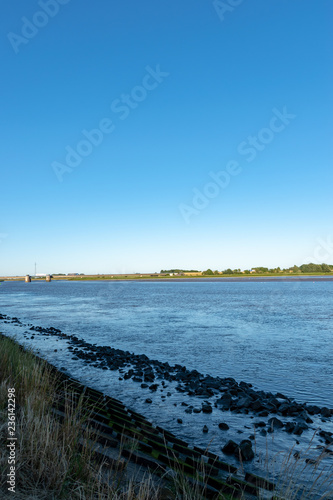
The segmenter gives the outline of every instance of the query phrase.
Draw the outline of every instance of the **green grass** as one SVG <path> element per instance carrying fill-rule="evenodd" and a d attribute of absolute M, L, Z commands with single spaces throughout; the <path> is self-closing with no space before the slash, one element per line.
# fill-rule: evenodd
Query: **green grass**
<path fill-rule="evenodd" d="M 277 278 L 282 277 L 286 277 L 293 278 L 311 276 L 329 276 L 333 278 L 333 273 L 323 273 L 315 272 L 313 273 L 264 273 L 242 274 L 244 273 L 236 274 L 203 275 L 190 276 L 186 275 L 182 276 L 143 276 L 133 275 L 115 276 L 109 275 L 73 277 L 68 278 L 64 277 L 67 281 L 84 281 L 117 280 L 156 280 L 171 279 L 176 281 L 183 279 L 191 279 L 196 280 L 206 278 L 240 278 L 249 279 L 265 277 L 273 277 Z"/>

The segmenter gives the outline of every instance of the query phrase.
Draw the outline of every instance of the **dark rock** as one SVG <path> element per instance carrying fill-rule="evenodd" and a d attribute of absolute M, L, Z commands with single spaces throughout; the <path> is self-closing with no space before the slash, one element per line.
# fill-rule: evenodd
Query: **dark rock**
<path fill-rule="evenodd" d="M 262 404 L 259 400 L 255 400 L 257 401 L 252 401 L 251 405 L 250 403 L 250 408 L 254 411 L 259 411 L 264 409 L 263 405 Z"/>
<path fill-rule="evenodd" d="M 184 421 L 180 418 L 178 418 L 177 421 L 177 423 L 182 424 L 183 422 Z"/>
<path fill-rule="evenodd" d="M 298 423 L 297 423 L 293 431 L 293 434 L 297 435 L 301 435 L 303 432 L 303 431 L 308 429 L 309 427 L 304 422 L 300 422 Z"/>
<path fill-rule="evenodd" d="M 310 405 L 306 407 L 307 411 L 310 415 L 312 415 L 319 414 L 320 412 L 320 408 L 318 406 L 314 405 Z"/>
<path fill-rule="evenodd" d="M 330 418 L 331 416 L 331 410 L 326 407 L 322 407 L 320 410 L 320 414 L 324 417 L 326 418 Z"/>
<path fill-rule="evenodd" d="M 141 383 L 141 388 L 147 388 L 148 386 L 148 384 L 146 383 Z"/>
<path fill-rule="evenodd" d="M 224 395 L 216 401 L 217 406 L 221 406 L 225 409 L 229 409 L 232 403 L 232 398 L 230 394 L 228 393 L 224 393 Z"/>
<path fill-rule="evenodd" d="M 296 423 L 294 422 L 287 422 L 285 425 L 285 431 L 289 433 L 292 433 L 294 430 L 296 426 Z"/>
<path fill-rule="evenodd" d="M 244 397 L 240 397 L 236 404 L 238 408 L 248 408 L 251 404 L 253 401 L 251 397 L 247 396 L 242 396 Z"/>
<path fill-rule="evenodd" d="M 205 413 L 212 413 L 213 410 L 211 405 L 207 404 L 204 404 L 203 402 L 202 407 L 202 412 Z"/>
<path fill-rule="evenodd" d="M 279 414 L 283 415 L 285 416 L 289 414 L 290 404 L 291 403 L 282 403 L 279 408 Z"/>
<path fill-rule="evenodd" d="M 252 444 L 250 440 L 244 440 L 240 442 L 239 448 L 242 460 L 245 461 L 249 461 L 253 459 L 254 457 L 254 453 L 252 448 Z M 234 453 L 236 457 L 238 456 L 235 451 L 235 453 Z"/>
<path fill-rule="evenodd" d="M 300 414 L 303 410 L 303 406 L 299 404 L 295 403 L 292 403 L 289 408 L 288 415 L 295 416 Z"/>
<path fill-rule="evenodd" d="M 319 433 L 319 435 L 325 439 L 326 444 L 333 444 L 333 433 L 328 431 L 321 430 Z"/>
<path fill-rule="evenodd" d="M 247 383 L 243 381 L 242 380 L 239 384 L 239 388 L 240 387 L 246 390 L 247 389 L 252 387 L 252 384 Z"/>
<path fill-rule="evenodd" d="M 152 399 L 150 398 L 148 398 L 144 401 L 147 403 L 152 403 Z"/>
<path fill-rule="evenodd" d="M 283 393 L 278 392 L 276 395 L 276 398 L 287 400 L 289 401 L 289 398 L 282 394 Z"/>
<path fill-rule="evenodd" d="M 155 378 L 154 374 L 152 373 L 145 373 L 144 377 L 144 381 L 147 382 L 153 382 Z"/>
<path fill-rule="evenodd" d="M 275 417 L 273 417 L 269 419 L 268 422 L 269 425 L 272 430 L 277 429 L 281 429 L 283 426 L 284 425 L 282 421 Z"/>
<path fill-rule="evenodd" d="M 228 424 L 222 422 L 218 424 L 219 429 L 220 429 L 225 431 L 229 429 L 229 428 Z"/>
<path fill-rule="evenodd" d="M 303 410 L 299 415 L 300 418 L 307 423 L 313 423 L 313 421 L 309 416 L 308 412 L 305 410 Z"/>
<path fill-rule="evenodd" d="M 225 454 L 230 455 L 234 454 L 237 449 L 239 448 L 237 444 L 233 440 L 229 440 L 222 448 L 222 452 Z"/>
<path fill-rule="evenodd" d="M 124 379 L 125 380 L 130 379 L 132 376 L 134 372 L 134 370 L 130 369 L 132 370 L 129 370 L 126 374 L 125 372 Z"/>
<path fill-rule="evenodd" d="M 209 429 L 208 428 L 205 424 L 203 428 L 203 433 L 207 433 Z"/>
<path fill-rule="evenodd" d="M 263 421 L 259 421 L 261 422 L 255 422 L 254 425 L 256 428 L 261 427 L 266 427 L 266 423 Z"/>

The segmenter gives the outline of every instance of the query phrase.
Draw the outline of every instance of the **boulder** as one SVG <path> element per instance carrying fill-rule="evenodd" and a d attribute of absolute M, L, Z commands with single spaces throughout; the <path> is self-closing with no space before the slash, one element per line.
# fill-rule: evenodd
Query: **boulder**
<path fill-rule="evenodd" d="M 291 433 L 295 430 L 296 426 L 296 423 L 294 422 L 287 422 L 285 425 L 285 431 L 289 433 Z"/>
<path fill-rule="evenodd" d="M 250 440 L 244 440 L 240 442 L 239 448 L 242 460 L 245 461 L 249 461 L 253 459 L 254 457 L 254 453 L 252 448 L 252 444 Z M 235 452 L 235 456 L 237 456 L 236 454 Z"/>
<path fill-rule="evenodd" d="M 293 434 L 297 435 L 301 435 L 303 432 L 303 431 L 308 429 L 309 428 L 306 424 L 305 422 L 298 422 L 295 427 L 293 431 Z"/>
<path fill-rule="evenodd" d="M 259 411 L 264 409 L 264 408 L 262 404 L 259 399 L 256 400 L 251 402 L 249 406 L 253 411 Z"/>
<path fill-rule="evenodd" d="M 329 431 L 327 431 L 321 430 L 319 433 L 320 436 L 324 438 L 327 444 L 333 444 L 333 433 Z"/>
<path fill-rule="evenodd" d="M 202 406 L 202 412 L 205 413 L 212 413 L 213 410 L 211 405 L 206 403 L 203 403 Z"/>
<path fill-rule="evenodd" d="M 331 410 L 326 407 L 322 407 L 320 410 L 320 414 L 325 418 L 330 418 L 331 416 Z"/>
<path fill-rule="evenodd" d="M 225 454 L 229 455 L 233 455 L 238 448 L 239 448 L 237 444 L 233 440 L 229 440 L 222 448 L 222 452 Z"/>
<path fill-rule="evenodd" d="M 222 397 L 218 399 L 217 399 L 216 403 L 217 405 L 222 407 L 225 409 L 229 409 L 232 403 L 232 398 L 230 394 L 228 393 L 224 393 Z"/>
<path fill-rule="evenodd" d="M 241 396 L 238 400 L 236 404 L 238 408 L 248 408 L 253 402 L 252 398 L 248 396 Z"/>
<path fill-rule="evenodd" d="M 318 406 L 314 405 L 310 405 L 306 407 L 307 411 L 310 415 L 314 415 L 320 413 L 320 408 Z"/>
<path fill-rule="evenodd" d="M 269 425 L 272 430 L 277 429 L 281 429 L 284 425 L 282 421 L 275 417 L 273 417 L 269 419 L 268 422 Z"/>

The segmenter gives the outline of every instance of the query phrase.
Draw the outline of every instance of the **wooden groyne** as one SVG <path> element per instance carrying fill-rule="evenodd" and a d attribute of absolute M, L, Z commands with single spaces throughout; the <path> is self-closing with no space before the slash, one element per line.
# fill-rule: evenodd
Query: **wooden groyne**
<path fill-rule="evenodd" d="M 95 451 L 96 458 L 105 459 L 111 468 L 117 470 L 119 466 L 119 455 L 139 468 L 144 468 L 154 475 L 161 476 L 165 479 L 168 471 L 179 473 L 191 484 L 199 483 L 204 492 L 204 498 L 211 499 L 218 498 L 219 494 L 226 495 L 225 498 L 259 498 L 273 498 L 274 484 L 265 479 L 250 473 L 242 472 L 232 465 L 220 460 L 218 456 L 208 451 L 195 446 L 191 448 L 186 442 L 178 438 L 172 433 L 159 426 L 155 426 L 142 415 L 127 407 L 120 401 L 84 385 L 50 365 L 59 380 L 58 394 L 59 398 L 53 408 L 53 412 L 56 417 L 61 419 L 65 418 L 67 400 L 70 394 L 71 401 L 77 404 L 81 403 L 83 408 L 88 409 L 89 416 L 85 422 L 92 430 L 95 441 L 99 444 Z"/>

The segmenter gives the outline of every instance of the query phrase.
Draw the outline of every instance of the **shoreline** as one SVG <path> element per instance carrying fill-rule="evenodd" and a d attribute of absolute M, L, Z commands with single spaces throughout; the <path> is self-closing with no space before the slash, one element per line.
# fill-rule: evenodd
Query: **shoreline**
<path fill-rule="evenodd" d="M 69 335 L 54 327 L 45 328 L 40 326 L 22 324 L 18 318 L 5 315 L 0 313 L 0 321 L 28 328 L 31 336 L 54 337 L 67 341 L 67 348 L 73 359 L 80 360 L 99 369 L 107 371 L 118 372 L 120 380 L 132 380 L 142 389 L 148 389 L 153 393 L 157 391 L 158 387 L 165 387 L 167 382 L 173 384 L 173 390 L 181 394 L 214 400 L 214 407 L 237 413 L 251 413 L 260 417 L 266 417 L 270 414 L 288 417 L 301 417 L 305 420 L 310 419 L 309 415 L 316 415 L 330 419 L 333 415 L 333 408 L 298 402 L 293 398 L 278 392 L 274 394 L 270 391 L 254 389 L 252 383 L 243 381 L 237 382 L 234 378 L 205 375 L 196 369 L 188 370 L 185 365 L 177 364 L 171 365 L 167 362 L 151 359 L 144 353 L 139 354 L 110 346 L 102 346 L 90 343 L 73 335 Z M 211 413 L 211 409 L 207 408 L 202 413 Z M 207 401 L 208 406 L 212 406 L 211 402 Z"/>
<path fill-rule="evenodd" d="M 275 275 L 238 276 L 215 276 L 211 277 L 207 276 L 198 277 L 198 276 L 193 277 L 189 276 L 183 277 L 182 276 L 166 277 L 159 276 L 153 277 L 134 277 L 133 275 L 127 276 L 105 277 L 93 275 L 88 275 L 81 277 L 64 276 L 58 277 L 52 277 L 52 281 L 58 281 L 62 282 L 66 281 L 75 282 L 110 282 L 119 281 L 142 282 L 323 282 L 333 282 L 333 276 L 328 274 L 316 274 L 308 275 L 296 275 L 292 276 L 288 275 L 274 276 Z M 0 277 L 0 282 L 7 283 L 24 281 L 26 277 L 21 276 L 17 277 Z M 35 278 L 31 275 L 31 282 L 45 282 L 45 278 Z"/>
<path fill-rule="evenodd" d="M 178 439 L 183 440 L 182 433 L 190 418 L 201 418 L 201 431 L 209 436 L 219 421 L 218 431 L 221 435 L 221 444 L 227 445 L 229 436 L 234 444 L 239 447 L 239 438 L 244 436 L 251 445 L 260 439 L 272 437 L 276 442 L 290 440 L 290 448 L 295 442 L 303 445 L 313 432 L 317 433 L 314 442 L 318 448 L 323 449 L 333 443 L 332 422 L 333 409 L 312 405 L 300 404 L 285 395 L 253 390 L 250 383 L 238 382 L 232 378 L 225 378 L 205 376 L 197 370 L 187 370 L 183 365 L 172 365 L 148 358 L 145 354 L 137 354 L 108 346 L 99 346 L 86 342 L 74 335 L 68 335 L 53 327 L 47 328 L 29 325 L 29 334 L 39 339 L 50 337 L 62 339 L 72 357 L 85 364 L 93 366 L 96 371 L 102 370 L 108 376 L 118 377 L 124 393 L 129 389 L 129 383 L 133 385 L 147 410 L 133 408 L 143 414 L 149 413 L 151 404 L 159 400 L 167 404 L 170 395 L 177 394 L 178 407 L 173 409 L 177 419 L 179 432 Z M 234 413 L 245 424 L 237 429 L 228 430 L 230 422 L 226 416 Z M 222 457 L 234 466 L 236 460 L 234 452 L 226 449 L 222 453 Z M 24 327 L 19 319 L 2 315 L 0 319 Z M 242 436 L 236 434 L 245 432 L 249 434 Z M 189 446 L 195 446 L 196 438 Z M 169 413 L 165 407 L 160 411 Z M 220 420 L 213 423 L 214 416 Z M 165 424 L 154 424 L 162 428 Z M 194 434 L 198 432 L 189 427 Z M 198 448 L 205 449 L 201 443 Z M 171 434 L 176 431 L 170 429 Z M 150 416 L 151 421 L 156 420 Z"/>
<path fill-rule="evenodd" d="M 89 415 L 81 430 L 82 436 L 88 425 L 97 441 L 92 453 L 95 459 L 106 461 L 115 471 L 124 466 L 119 457 L 134 465 L 134 471 L 129 472 L 135 477 L 140 476 L 144 480 L 147 473 L 151 474 L 155 482 L 159 481 L 168 493 L 164 498 L 172 499 L 172 486 L 173 476 L 167 472 L 173 470 L 192 486 L 196 493 L 198 486 L 202 490 L 199 497 L 210 499 L 219 497 L 222 493 L 225 499 L 238 498 L 241 491 L 243 499 L 259 498 L 263 493 L 271 494 L 276 485 L 265 478 L 244 471 L 242 463 L 239 468 L 220 460 L 217 455 L 199 447 L 189 447 L 188 443 L 161 427 L 153 425 L 146 417 L 127 407 L 120 401 L 87 386 L 59 370 L 53 365 L 33 352 L 28 351 L 14 340 L 0 333 L 0 343 L 8 341 L 25 353 L 35 359 L 37 363 L 45 365 L 57 381 L 58 397 L 50 409 L 56 420 L 64 421 L 66 417 L 65 400 L 61 394 L 74 394 L 73 404 L 80 404 L 84 413 L 89 409 Z M 237 451 L 246 462 L 247 447 L 241 443 Z M 81 440 L 80 448 L 86 446 Z M 20 489 L 15 481 L 15 488 Z M 200 483 L 200 475 L 204 482 Z"/>

